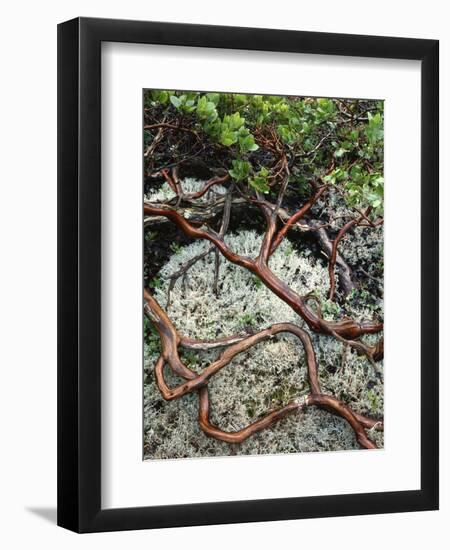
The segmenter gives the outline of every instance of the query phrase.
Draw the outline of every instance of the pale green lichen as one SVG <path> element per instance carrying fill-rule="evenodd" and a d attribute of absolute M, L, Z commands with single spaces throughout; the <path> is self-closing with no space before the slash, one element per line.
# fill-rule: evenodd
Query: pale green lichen
<path fill-rule="evenodd" d="M 160 189 L 151 193 L 144 195 L 144 200 L 152 202 L 164 202 L 174 198 L 176 196 L 174 192 L 168 184 L 169 183 L 164 183 Z M 192 178 L 186 178 L 180 183 L 185 194 L 199 192 L 204 186 L 206 182 Z M 222 195 L 226 193 L 226 189 L 220 185 L 214 185 L 204 195 L 196 200 L 201 203 L 206 202 L 210 199 L 212 195 Z"/>

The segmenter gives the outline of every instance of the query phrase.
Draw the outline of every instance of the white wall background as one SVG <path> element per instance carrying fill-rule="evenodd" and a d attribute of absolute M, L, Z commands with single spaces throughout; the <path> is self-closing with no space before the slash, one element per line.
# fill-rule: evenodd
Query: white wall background
<path fill-rule="evenodd" d="M 450 377 L 448 370 L 450 356 L 447 344 L 450 325 L 447 315 L 450 298 L 447 282 L 450 276 L 450 218 L 445 215 L 450 199 L 448 181 L 447 156 L 450 149 L 450 40 L 445 2 L 437 0 L 360 3 L 356 0 L 305 2 L 253 0 L 245 2 L 210 2 L 174 0 L 167 2 L 100 0 L 68 0 L 59 3 L 42 0 L 10 3 L 2 7 L 0 112 L 1 144 L 0 180 L 2 190 L 0 206 L 0 335 L 0 427 L 1 452 L 0 457 L 0 542 L 6 548 L 25 548 L 37 545 L 48 548 L 96 548 L 100 545 L 115 548 L 159 547 L 202 548 L 208 544 L 218 550 L 233 544 L 240 548 L 270 548 L 291 544 L 301 548 L 313 543 L 318 548 L 389 548 L 398 542 L 410 550 L 448 539 L 448 523 L 450 519 L 450 429 L 450 406 L 446 400 Z M 325 519 L 78 536 L 55 527 L 56 508 L 56 23 L 79 15 L 103 17 L 298 29 L 303 30 L 433 38 L 441 40 L 441 281 L 441 359 L 441 510 L 437 512 Z"/>

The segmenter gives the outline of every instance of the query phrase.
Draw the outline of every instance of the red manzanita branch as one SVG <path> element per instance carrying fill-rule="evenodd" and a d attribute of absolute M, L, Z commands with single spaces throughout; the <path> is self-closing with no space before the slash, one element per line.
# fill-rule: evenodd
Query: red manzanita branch
<path fill-rule="evenodd" d="M 169 186 L 176 195 L 178 196 L 180 192 L 179 185 L 178 187 L 177 182 L 174 177 L 170 175 L 168 170 L 166 169 L 161 169 L 161 174 L 165 179 Z"/>
<path fill-rule="evenodd" d="M 327 188 L 326 186 L 321 186 L 312 195 L 297 212 L 292 215 L 286 222 L 276 235 L 272 242 L 270 253 L 272 255 L 284 238 L 291 227 L 295 225 L 311 208 L 315 204 L 317 200 L 323 193 Z"/>
<path fill-rule="evenodd" d="M 222 176 L 216 176 L 207 181 L 201 190 L 197 192 L 187 193 L 183 195 L 183 199 L 192 200 L 200 198 L 208 192 L 210 188 L 216 185 L 221 184 L 227 182 L 230 178 L 229 174 L 226 174 Z"/>

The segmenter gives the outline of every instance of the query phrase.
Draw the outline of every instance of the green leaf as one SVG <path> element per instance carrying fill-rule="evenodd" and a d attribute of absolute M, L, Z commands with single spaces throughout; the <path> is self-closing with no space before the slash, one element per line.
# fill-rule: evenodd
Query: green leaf
<path fill-rule="evenodd" d="M 369 112 L 368 115 L 368 124 L 365 131 L 366 136 L 370 144 L 374 145 L 383 138 L 383 123 L 381 113 L 377 113 L 374 115 Z"/>
<path fill-rule="evenodd" d="M 337 149 L 334 154 L 335 157 L 338 158 L 342 157 L 348 150 L 344 148 L 340 147 L 342 148 Z"/>
<path fill-rule="evenodd" d="M 253 137 L 250 133 L 248 136 L 242 137 L 239 138 L 239 144 L 240 148 L 243 153 L 255 151 L 259 149 L 259 147 L 255 142 Z"/>
<path fill-rule="evenodd" d="M 167 104 L 169 100 L 169 92 L 164 90 L 156 90 L 158 91 L 153 91 L 151 94 L 152 100 L 157 103 L 161 103 L 163 105 Z"/>
<path fill-rule="evenodd" d="M 208 100 L 208 101 L 212 102 L 216 107 L 218 104 L 220 99 L 220 95 L 222 94 L 216 93 L 207 93 L 206 96 Z"/>
<path fill-rule="evenodd" d="M 270 192 L 270 187 L 268 183 L 267 177 L 269 173 L 267 169 L 264 166 L 253 178 L 249 179 L 249 185 L 259 192 L 266 193 Z"/>
<path fill-rule="evenodd" d="M 179 108 L 181 104 L 181 100 L 177 97 L 173 95 L 171 96 L 170 97 L 170 101 L 174 107 Z"/>
<path fill-rule="evenodd" d="M 198 117 L 202 120 L 206 120 L 209 122 L 213 122 L 218 116 L 215 104 L 211 101 L 207 100 L 206 96 L 202 96 L 197 103 L 196 112 Z"/>
<path fill-rule="evenodd" d="M 227 147 L 232 145 L 237 142 L 237 136 L 236 132 L 231 131 L 229 128 L 223 128 L 221 132 L 219 140 L 222 145 L 227 146 Z"/>
<path fill-rule="evenodd" d="M 292 143 L 294 139 L 294 134 L 288 125 L 278 125 L 277 129 L 278 133 L 284 142 L 288 143 Z"/>
<path fill-rule="evenodd" d="M 334 184 L 336 180 L 336 178 L 334 174 L 332 173 L 323 177 L 323 181 L 326 183 L 330 183 Z"/>
<path fill-rule="evenodd" d="M 237 182 L 241 181 L 247 178 L 250 172 L 251 168 L 251 164 L 246 161 L 238 159 L 232 160 L 232 168 L 229 172 L 230 176 Z"/>
<path fill-rule="evenodd" d="M 237 130 L 241 128 L 244 124 L 246 120 L 242 117 L 241 117 L 239 112 L 235 112 L 235 113 L 229 116 L 225 116 L 224 119 L 232 130 Z"/>

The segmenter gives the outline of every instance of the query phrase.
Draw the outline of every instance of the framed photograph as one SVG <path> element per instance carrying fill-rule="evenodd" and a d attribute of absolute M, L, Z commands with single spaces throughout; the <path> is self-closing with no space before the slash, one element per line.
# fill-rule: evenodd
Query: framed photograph
<path fill-rule="evenodd" d="M 79 532 L 87 532 L 428 510 L 438 509 L 438 41 L 262 29 L 78 18 L 58 26 L 58 525 Z"/>

